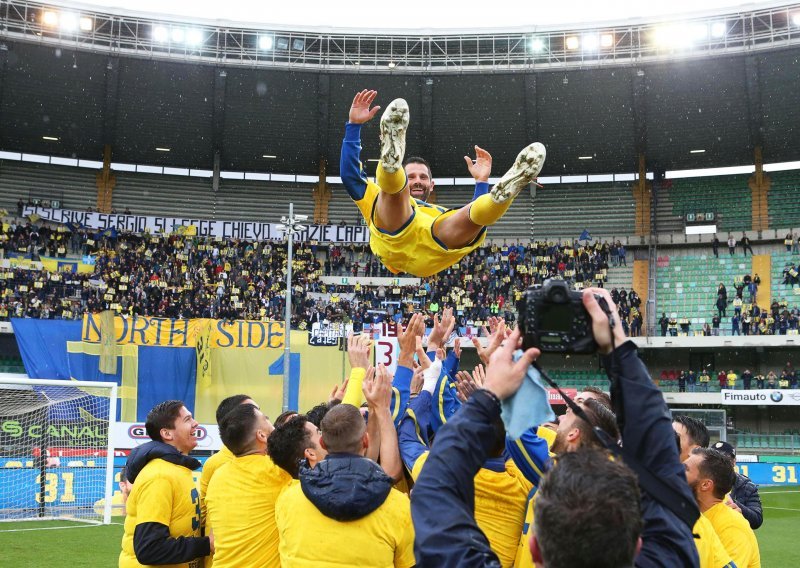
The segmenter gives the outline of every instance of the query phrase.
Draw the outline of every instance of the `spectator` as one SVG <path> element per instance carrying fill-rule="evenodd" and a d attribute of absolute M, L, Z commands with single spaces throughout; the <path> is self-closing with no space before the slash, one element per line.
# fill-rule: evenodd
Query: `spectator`
<path fill-rule="evenodd" d="M 741 318 L 739 314 L 735 314 L 731 319 L 731 335 L 741 335 L 740 330 L 740 322 Z"/>
<path fill-rule="evenodd" d="M 752 378 L 752 374 L 750 370 L 746 369 L 742 374 L 743 385 L 743 389 L 746 390 L 750 390 L 751 386 Z"/>
<path fill-rule="evenodd" d="M 666 312 L 662 312 L 662 316 L 659 320 L 659 324 L 661 329 L 661 336 L 664 337 L 667 335 L 667 331 L 669 323 L 669 317 L 668 319 L 665 313 Z"/>
<path fill-rule="evenodd" d="M 719 257 L 719 248 L 720 242 L 717 235 L 715 233 L 714 238 L 712 244 L 712 251 L 716 259 Z"/>
<path fill-rule="evenodd" d="M 728 246 L 730 256 L 734 256 L 735 253 L 736 241 L 732 234 L 729 233 L 727 244 Z"/>
<path fill-rule="evenodd" d="M 773 389 L 777 388 L 777 377 L 774 371 L 769 371 L 767 377 L 767 384 L 768 388 Z"/>
<path fill-rule="evenodd" d="M 708 388 L 710 381 L 710 377 L 709 373 L 707 369 L 703 369 L 700 373 L 698 380 L 700 387 L 701 392 L 708 392 Z"/>
<path fill-rule="evenodd" d="M 726 382 L 728 389 L 732 389 L 732 390 L 736 388 L 736 382 L 738 378 L 737 376 L 731 368 L 728 373 L 726 377 Z"/>
<path fill-rule="evenodd" d="M 743 232 L 741 241 L 740 241 L 743 253 L 746 258 L 747 251 L 750 250 L 751 256 L 754 255 L 750 240 L 747 236 L 745 232 Z"/>
<path fill-rule="evenodd" d="M 764 389 L 765 387 L 765 377 L 763 373 L 759 372 L 756 376 L 757 389 Z"/>

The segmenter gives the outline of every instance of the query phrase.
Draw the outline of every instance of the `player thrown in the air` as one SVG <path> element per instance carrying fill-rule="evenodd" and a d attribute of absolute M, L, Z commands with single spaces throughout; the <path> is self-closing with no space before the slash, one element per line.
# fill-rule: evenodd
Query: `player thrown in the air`
<path fill-rule="evenodd" d="M 360 161 L 361 141 L 361 125 L 375 117 L 381 106 L 370 108 L 378 93 L 373 90 L 363 90 L 355 95 L 350 111 L 341 153 L 340 176 L 350 196 L 359 208 L 369 227 L 371 250 L 392 273 L 406 272 L 421 277 L 433 275 L 458 262 L 461 258 L 481 245 L 486 235 L 486 227 L 494 224 L 501 218 L 519 192 L 535 180 L 543 165 L 546 153 L 542 143 L 532 143 L 519 153 L 514 164 L 490 191 L 488 181 L 491 170 L 491 154 L 476 146 L 476 159 L 465 157 L 470 173 L 477 182 L 472 202 L 458 209 L 449 209 L 426 202 L 434 185 L 429 165 L 423 158 L 409 158 L 403 166 L 409 117 L 408 105 L 404 99 L 394 99 L 383 113 L 380 124 L 381 154 L 376 174 L 376 184 L 370 181 Z"/>

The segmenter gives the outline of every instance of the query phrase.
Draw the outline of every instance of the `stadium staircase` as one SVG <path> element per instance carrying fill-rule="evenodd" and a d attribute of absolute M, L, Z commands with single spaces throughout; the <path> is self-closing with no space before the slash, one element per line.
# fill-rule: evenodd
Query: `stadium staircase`
<path fill-rule="evenodd" d="M 658 231 L 662 233 L 674 233 L 683 232 L 684 228 L 684 222 L 681 215 L 675 213 L 675 205 L 671 197 L 670 187 L 661 184 L 657 200 L 656 213 Z"/>
<path fill-rule="evenodd" d="M 633 233 L 635 228 L 635 204 L 630 184 L 611 184 L 593 183 L 591 184 L 559 185 L 537 188 L 533 204 L 533 215 L 532 226 L 534 239 L 568 238 L 577 239 L 587 229 L 592 237 L 604 239 L 627 236 Z"/>

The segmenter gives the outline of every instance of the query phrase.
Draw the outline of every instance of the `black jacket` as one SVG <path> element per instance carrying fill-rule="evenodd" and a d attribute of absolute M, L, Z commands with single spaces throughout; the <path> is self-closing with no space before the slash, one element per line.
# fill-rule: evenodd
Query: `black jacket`
<path fill-rule="evenodd" d="M 762 504 L 758 492 L 758 488 L 747 476 L 737 473 L 735 482 L 731 493 L 731 497 L 741 510 L 743 515 L 750 525 L 753 530 L 757 529 L 763 524 L 763 519 Z"/>
<path fill-rule="evenodd" d="M 366 458 L 350 454 L 335 454 L 330 454 L 314 468 L 303 466 L 299 472 L 299 478 L 304 495 L 327 517 L 340 521 L 351 521 L 365 517 L 380 507 L 385 501 L 391 490 L 393 482 L 378 464 Z"/>
<path fill-rule="evenodd" d="M 179 564 L 210 555 L 210 542 L 208 537 L 171 537 L 168 526 L 160 523 L 152 522 L 138 523 L 134 528 L 133 542 L 134 552 L 139 563 L 148 565 Z M 144 467 L 151 461 L 158 458 L 194 471 L 202 465 L 199 461 L 182 454 L 176 448 L 162 442 L 152 441 L 132 450 L 126 463 L 126 478 L 135 485 L 135 480 Z"/>

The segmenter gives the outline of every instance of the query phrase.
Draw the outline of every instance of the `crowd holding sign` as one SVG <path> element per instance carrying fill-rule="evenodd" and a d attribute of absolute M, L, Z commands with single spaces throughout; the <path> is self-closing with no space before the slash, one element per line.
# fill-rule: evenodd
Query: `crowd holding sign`
<path fill-rule="evenodd" d="M 166 234 L 175 232 L 178 227 L 190 228 L 189 233 L 199 236 L 227 239 L 238 239 L 256 241 L 279 240 L 283 239 L 283 232 L 278 229 L 278 224 L 253 221 L 235 221 L 199 219 L 176 217 L 115 214 L 26 206 L 23 210 L 23 216 L 35 215 L 42 220 L 58 223 L 68 223 L 101 231 L 109 229 L 137 233 Z M 323 243 L 367 243 L 369 239 L 369 231 L 366 226 L 356 225 L 309 225 L 297 235 L 296 239 L 302 242 L 317 241 Z"/>

